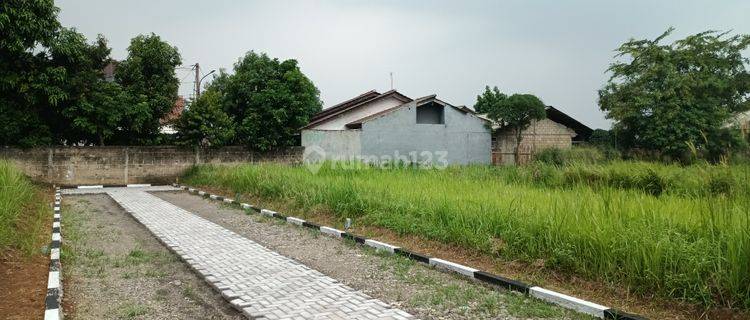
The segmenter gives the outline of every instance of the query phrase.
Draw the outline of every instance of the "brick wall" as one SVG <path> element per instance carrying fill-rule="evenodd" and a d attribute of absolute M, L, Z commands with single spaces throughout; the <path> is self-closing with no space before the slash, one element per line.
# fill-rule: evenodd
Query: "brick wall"
<path fill-rule="evenodd" d="M 0 148 L 0 158 L 9 160 L 34 180 L 60 185 L 113 184 L 154 183 L 171 183 L 186 170 L 196 164 L 229 164 L 267 162 L 277 162 L 295 164 L 301 162 L 303 149 L 298 147 L 272 152 L 262 153 L 248 151 L 242 147 L 225 147 L 213 149 L 196 149 L 167 146 L 143 147 L 129 147 L 115 146 L 113 147 L 58 147 L 25 149 L 7 148 Z"/>
<path fill-rule="evenodd" d="M 522 132 L 522 140 L 520 148 L 521 163 L 525 163 L 531 160 L 534 153 L 541 150 L 549 148 L 556 148 L 563 149 L 572 147 L 572 138 L 577 135 L 573 130 L 563 125 L 548 119 L 536 121 Z M 493 163 L 498 164 L 511 164 L 515 163 L 515 147 L 516 139 L 513 129 L 499 131 L 495 134 L 492 145 L 493 155 Z"/>

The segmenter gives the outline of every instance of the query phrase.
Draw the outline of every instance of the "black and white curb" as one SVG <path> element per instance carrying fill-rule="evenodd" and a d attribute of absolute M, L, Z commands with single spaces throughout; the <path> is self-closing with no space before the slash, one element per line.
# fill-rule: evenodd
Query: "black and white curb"
<path fill-rule="evenodd" d="M 45 311 L 44 320 L 55 320 L 62 319 L 61 301 L 62 293 L 61 270 L 60 256 L 62 239 L 61 232 L 61 196 L 60 189 L 56 188 L 55 193 L 55 197 L 53 213 L 52 238 L 50 246 L 50 260 L 47 290 L 45 301 Z"/>
<path fill-rule="evenodd" d="M 45 301 L 45 309 L 44 320 L 58 320 L 63 318 L 62 305 L 62 274 L 60 258 L 62 241 L 61 228 L 61 202 L 62 198 L 60 188 L 56 187 L 53 213 L 52 236 L 52 240 L 50 244 L 50 260 L 47 290 Z M 95 189 L 109 187 L 109 185 L 82 185 L 75 188 L 80 189 Z M 149 184 L 128 184 L 126 185 L 118 185 L 115 187 L 128 187 L 135 188 L 152 186 Z"/>
<path fill-rule="evenodd" d="M 399 255 L 441 269 L 449 271 L 492 285 L 521 293 L 556 305 L 600 318 L 607 319 L 634 320 L 645 320 L 645 317 L 628 313 L 574 297 L 493 274 L 456 263 L 410 251 L 406 249 L 375 240 L 369 239 L 330 227 L 317 225 L 296 217 L 285 216 L 269 209 L 265 209 L 246 203 L 239 203 L 234 199 L 212 194 L 190 187 L 174 184 L 173 186 L 197 195 L 227 203 L 239 205 L 242 209 L 255 211 L 265 216 L 276 218 L 292 224 L 317 230 L 324 234 L 339 238 L 352 240 L 360 244 L 371 247 L 377 250 Z"/>
<path fill-rule="evenodd" d="M 137 188 L 148 187 L 153 186 L 150 184 L 123 184 L 119 185 L 81 185 L 75 186 L 75 188 L 80 189 L 96 189 L 107 188 L 120 187 Z"/>

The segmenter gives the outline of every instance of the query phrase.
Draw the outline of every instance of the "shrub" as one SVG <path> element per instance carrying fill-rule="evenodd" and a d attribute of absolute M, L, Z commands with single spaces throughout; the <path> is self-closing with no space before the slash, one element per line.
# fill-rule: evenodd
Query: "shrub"
<path fill-rule="evenodd" d="M 661 195 L 667 187 L 667 180 L 661 176 L 655 171 L 651 169 L 647 169 L 647 170 L 638 180 L 640 189 L 652 195 L 657 196 Z"/>
<path fill-rule="evenodd" d="M 621 158 L 618 151 L 610 148 L 606 149 L 602 149 L 591 147 L 577 146 L 568 149 L 550 148 L 544 149 L 535 154 L 534 157 L 536 162 L 550 165 L 561 166 L 575 164 L 600 164 Z"/>
<path fill-rule="evenodd" d="M 559 166 L 563 166 L 566 161 L 562 150 L 557 148 L 548 148 L 538 152 L 535 156 L 535 161 L 545 164 Z"/>
<path fill-rule="evenodd" d="M 708 184 L 708 189 L 712 195 L 731 195 L 733 190 L 735 187 L 735 181 L 733 177 L 729 174 L 725 173 L 721 173 L 710 176 Z"/>

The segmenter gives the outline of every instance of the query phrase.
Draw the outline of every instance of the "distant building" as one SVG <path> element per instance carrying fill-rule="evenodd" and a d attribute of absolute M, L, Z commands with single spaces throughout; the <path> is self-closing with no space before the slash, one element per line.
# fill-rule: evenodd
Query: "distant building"
<path fill-rule="evenodd" d="M 416 99 L 412 99 L 394 90 L 380 93 L 373 90 L 324 110 L 315 115 L 307 126 L 302 128 L 301 141 L 305 149 L 305 161 L 326 160 L 377 162 L 392 161 L 417 163 L 450 164 L 490 163 L 490 148 L 491 136 L 488 121 L 479 117 L 471 110 L 464 107 L 457 107 L 438 99 L 433 95 Z"/>
<path fill-rule="evenodd" d="M 741 131 L 744 138 L 750 140 L 750 110 L 742 113 L 737 114 L 734 118 L 725 125 L 725 127 L 733 127 L 737 128 Z"/>
<path fill-rule="evenodd" d="M 160 127 L 160 132 L 166 134 L 173 134 L 178 133 L 174 127 L 175 122 L 180 118 L 185 109 L 186 102 L 182 95 L 178 97 L 169 113 L 160 119 L 161 129 Z"/>
<path fill-rule="evenodd" d="M 102 70 L 103 76 L 105 81 L 110 82 L 114 82 L 115 80 L 115 70 L 118 64 L 118 61 L 114 60 L 110 60 L 110 61 Z"/>
<path fill-rule="evenodd" d="M 525 163 L 529 161 L 534 153 L 544 149 L 553 148 L 565 149 L 570 147 L 575 143 L 586 141 L 591 134 L 593 130 L 587 126 L 569 116 L 556 108 L 549 106 L 546 109 L 546 119 L 538 121 L 534 121 L 527 129 L 522 132 L 522 141 L 520 147 L 520 163 Z M 516 141 L 515 130 L 508 128 L 503 128 L 496 124 L 493 125 L 494 132 L 492 142 L 492 159 L 494 164 L 515 164 L 515 151 Z"/>

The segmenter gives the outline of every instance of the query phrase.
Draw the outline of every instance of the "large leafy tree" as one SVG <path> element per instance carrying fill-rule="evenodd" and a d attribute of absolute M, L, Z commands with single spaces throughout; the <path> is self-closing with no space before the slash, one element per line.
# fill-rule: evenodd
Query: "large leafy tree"
<path fill-rule="evenodd" d="M 54 103 L 51 108 L 55 118 L 59 118 L 63 121 L 53 122 L 53 130 L 60 142 L 75 143 L 98 143 L 103 145 L 105 140 L 112 136 L 123 115 L 126 99 L 118 84 L 105 82 L 101 71 L 110 60 L 109 55 L 111 51 L 104 37 L 99 35 L 96 42 L 88 45 L 84 36 L 72 29 L 62 29 L 50 46 L 49 51 L 52 66 L 61 69 L 65 76 L 57 86 L 66 94 Z"/>
<path fill-rule="evenodd" d="M 45 63 L 47 59 L 45 50 L 34 50 L 48 46 L 53 39 L 59 26 L 56 16 L 58 10 L 52 0 L 0 0 L 0 145 L 15 145 L 28 146 L 48 144 L 52 143 L 52 131 L 42 114 L 49 102 L 53 102 L 64 94 L 48 82 L 65 77 L 60 70 L 53 68 L 48 69 Z"/>
<path fill-rule="evenodd" d="M 621 146 L 627 148 L 637 148 L 661 153 L 672 158 L 682 158 L 692 150 L 701 150 L 714 157 L 731 151 L 742 144 L 738 134 L 725 126 L 732 116 L 749 108 L 750 76 L 745 68 L 749 60 L 741 55 L 750 43 L 750 36 L 744 35 L 730 36 L 726 33 L 710 31 L 695 34 L 669 44 L 661 42 L 673 32 L 671 28 L 654 40 L 630 40 L 617 49 L 617 57 L 624 59 L 610 64 L 611 79 L 599 92 L 599 105 L 608 118 L 615 120 L 613 128 Z"/>
<path fill-rule="evenodd" d="M 486 87 L 484 93 L 478 96 L 474 108 L 478 112 L 486 114 L 488 118 L 499 125 L 502 130 L 510 130 L 514 133 L 515 143 L 514 151 L 516 164 L 520 164 L 520 147 L 523 136 L 523 132 L 532 122 L 546 118 L 546 109 L 544 103 L 537 97 L 531 94 L 514 94 L 509 97 L 499 91 L 496 87 L 492 89 Z"/>
<path fill-rule="evenodd" d="M 160 127 L 160 119 L 172 109 L 177 98 L 177 91 L 180 83 L 175 74 L 175 67 L 181 64 L 181 57 L 176 47 L 170 45 L 153 33 L 149 35 L 140 35 L 132 39 L 128 51 L 128 57 L 118 65 L 115 75 L 116 80 L 130 97 L 129 107 L 125 112 L 121 126 L 122 130 L 114 138 L 117 143 L 126 144 L 151 144 L 156 142 Z"/>
<path fill-rule="evenodd" d="M 181 144 L 195 146 L 221 146 L 230 142 L 234 137 L 235 132 L 232 120 L 222 109 L 220 91 L 209 89 L 189 105 L 187 110 L 183 113 L 176 124 L 177 133 L 177 141 Z"/>
<path fill-rule="evenodd" d="M 312 115 L 321 110 L 322 103 L 319 98 L 319 91 L 314 85 L 300 70 L 296 60 L 283 60 L 273 59 L 264 54 L 258 54 L 251 51 L 234 65 L 234 74 L 219 77 L 220 89 L 223 95 L 222 104 L 226 113 L 234 119 L 237 132 L 235 141 L 256 150 L 267 150 L 292 145 L 294 141 L 294 136 L 309 120 Z"/>

